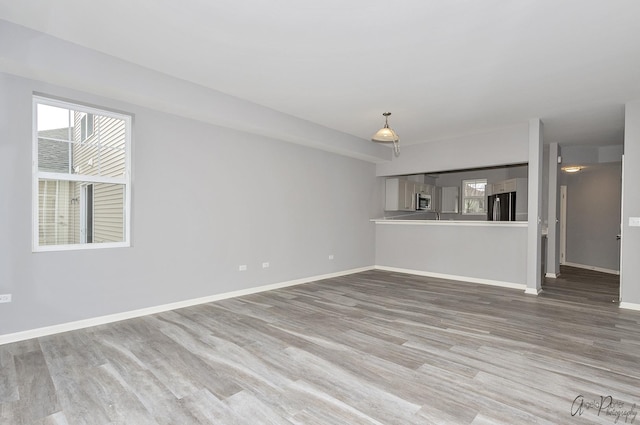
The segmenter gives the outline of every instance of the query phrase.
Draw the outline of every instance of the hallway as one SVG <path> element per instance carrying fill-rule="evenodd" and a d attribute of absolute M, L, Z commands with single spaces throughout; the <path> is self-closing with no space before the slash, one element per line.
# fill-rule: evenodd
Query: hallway
<path fill-rule="evenodd" d="M 619 293 L 620 277 L 617 275 L 568 266 L 560 266 L 560 277 L 556 279 L 544 278 L 542 287 L 543 291 L 540 296 L 566 301 L 588 304 L 619 303 Z"/>

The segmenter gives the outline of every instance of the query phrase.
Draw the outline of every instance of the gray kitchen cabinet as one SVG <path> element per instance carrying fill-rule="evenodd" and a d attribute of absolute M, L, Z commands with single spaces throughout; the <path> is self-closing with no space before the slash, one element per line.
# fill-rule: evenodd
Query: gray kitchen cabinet
<path fill-rule="evenodd" d="M 451 187 L 442 187 L 441 206 L 441 213 L 459 213 L 459 189 L 456 185 Z"/>
<path fill-rule="evenodd" d="M 527 185 L 527 179 L 523 178 L 512 178 L 504 181 L 496 182 L 487 186 L 487 195 L 492 195 L 496 194 L 503 193 L 515 192 L 523 190 L 523 185 Z"/>
<path fill-rule="evenodd" d="M 415 210 L 415 199 L 416 187 L 419 183 L 400 178 L 387 178 L 385 182 L 385 211 L 410 211 Z"/>
<path fill-rule="evenodd" d="M 434 212 L 441 212 L 442 208 L 442 187 L 438 186 L 431 186 L 431 190 L 432 206 L 431 210 Z"/>

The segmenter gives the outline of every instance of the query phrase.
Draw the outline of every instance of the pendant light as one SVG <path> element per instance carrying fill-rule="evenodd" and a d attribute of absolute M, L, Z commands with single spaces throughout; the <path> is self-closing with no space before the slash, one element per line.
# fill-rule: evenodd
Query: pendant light
<path fill-rule="evenodd" d="M 379 130 L 373 135 L 371 141 L 379 143 L 393 143 L 395 157 L 399 156 L 399 137 L 394 130 L 389 127 L 388 122 L 388 118 L 391 114 L 391 112 L 386 112 L 382 114 L 385 118 L 385 123 L 384 127 Z"/>

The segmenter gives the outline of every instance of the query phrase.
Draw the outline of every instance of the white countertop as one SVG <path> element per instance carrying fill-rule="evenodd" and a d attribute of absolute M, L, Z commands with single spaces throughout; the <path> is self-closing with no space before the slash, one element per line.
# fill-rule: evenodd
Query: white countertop
<path fill-rule="evenodd" d="M 508 221 L 464 220 L 446 220 L 424 219 L 403 219 L 381 218 L 370 219 L 377 224 L 406 225 L 416 225 L 439 226 L 467 226 L 518 227 L 528 227 L 528 221 Z"/>

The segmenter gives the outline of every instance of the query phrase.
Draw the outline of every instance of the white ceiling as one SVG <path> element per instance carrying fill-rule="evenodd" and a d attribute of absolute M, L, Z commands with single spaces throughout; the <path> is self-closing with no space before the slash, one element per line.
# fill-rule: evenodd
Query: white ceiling
<path fill-rule="evenodd" d="M 640 96 L 640 0 L 324 0 L 316 2 L 295 0 L 112 0 L 99 2 L 83 0 L 0 0 L 0 18 L 304 119 L 368 140 L 383 123 L 382 111 L 391 111 L 390 123 L 405 145 L 514 125 L 538 116 L 545 122 L 545 142 L 600 145 L 622 144 L 624 103 Z"/>

